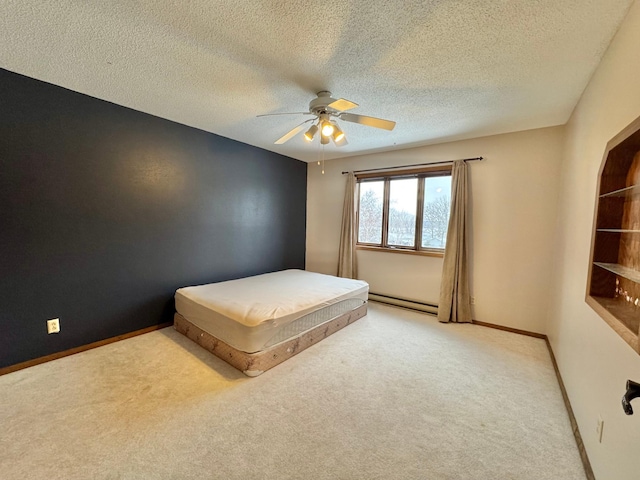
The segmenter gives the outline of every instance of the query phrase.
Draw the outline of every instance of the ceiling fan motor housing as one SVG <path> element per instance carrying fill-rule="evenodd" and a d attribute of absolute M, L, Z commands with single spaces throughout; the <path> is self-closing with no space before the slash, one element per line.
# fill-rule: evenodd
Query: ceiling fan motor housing
<path fill-rule="evenodd" d="M 326 114 L 335 114 L 339 113 L 339 111 L 328 106 L 337 100 L 331 97 L 331 92 L 327 91 L 321 91 L 317 93 L 317 98 L 313 99 L 309 105 L 309 111 L 315 115 Z"/>

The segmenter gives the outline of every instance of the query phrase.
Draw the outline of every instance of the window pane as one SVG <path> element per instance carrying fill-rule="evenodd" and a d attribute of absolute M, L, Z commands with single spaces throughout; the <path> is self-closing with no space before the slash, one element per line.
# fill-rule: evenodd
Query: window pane
<path fill-rule="evenodd" d="M 409 179 L 390 180 L 389 208 L 388 245 L 415 247 L 415 231 L 417 202 L 418 178 L 411 178 Z"/>
<path fill-rule="evenodd" d="M 360 183 L 359 213 L 358 222 L 359 231 L 358 232 L 358 242 L 381 244 L 382 240 L 382 219 L 383 205 L 384 181 L 372 181 L 370 182 L 364 182 Z"/>
<path fill-rule="evenodd" d="M 422 248 L 445 248 L 449 217 L 451 194 L 451 176 L 444 176 L 442 177 L 425 177 L 424 205 L 423 220 L 422 243 Z"/>

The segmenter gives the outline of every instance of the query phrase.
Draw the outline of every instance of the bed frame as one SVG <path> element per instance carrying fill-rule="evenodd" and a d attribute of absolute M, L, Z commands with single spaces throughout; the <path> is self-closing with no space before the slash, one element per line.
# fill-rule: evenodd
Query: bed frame
<path fill-rule="evenodd" d="M 174 318 L 174 328 L 179 332 L 250 377 L 255 377 L 274 367 L 366 315 L 367 311 L 367 303 L 361 306 L 343 314 L 308 331 L 290 339 L 261 351 L 253 353 L 249 353 L 238 350 L 196 326 L 176 312 Z"/>

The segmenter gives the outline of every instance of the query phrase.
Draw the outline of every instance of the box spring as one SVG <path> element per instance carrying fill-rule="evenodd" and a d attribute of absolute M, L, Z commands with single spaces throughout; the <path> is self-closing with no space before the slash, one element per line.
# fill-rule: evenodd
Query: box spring
<path fill-rule="evenodd" d="M 190 322 L 180 314 L 176 312 L 174 318 L 174 328 L 181 333 L 197 343 L 204 348 L 250 377 L 257 376 L 290 358 L 367 314 L 367 303 L 358 307 L 296 336 L 259 352 L 249 353 L 241 351 L 231 346 Z"/>

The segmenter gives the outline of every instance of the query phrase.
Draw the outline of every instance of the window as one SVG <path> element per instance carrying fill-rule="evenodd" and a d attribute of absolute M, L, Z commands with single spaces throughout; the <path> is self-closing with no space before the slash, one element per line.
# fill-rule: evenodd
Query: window
<path fill-rule="evenodd" d="M 445 247 L 449 216 L 451 193 L 451 167 L 440 167 L 427 169 L 379 174 L 363 174 L 358 176 L 359 194 L 358 217 L 358 244 L 359 248 L 388 249 L 398 251 L 442 254 Z"/>

